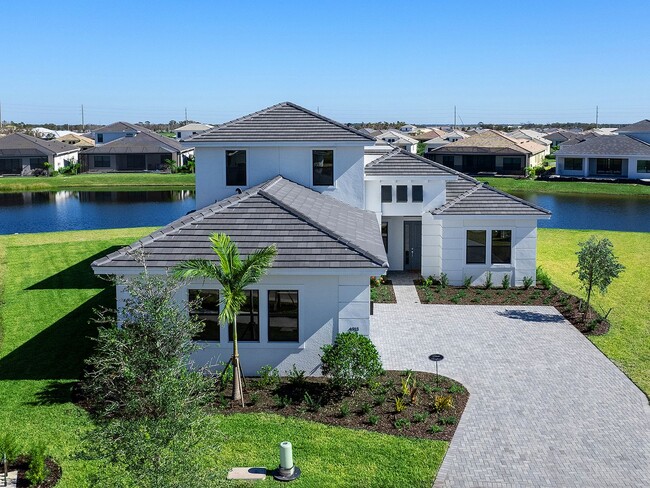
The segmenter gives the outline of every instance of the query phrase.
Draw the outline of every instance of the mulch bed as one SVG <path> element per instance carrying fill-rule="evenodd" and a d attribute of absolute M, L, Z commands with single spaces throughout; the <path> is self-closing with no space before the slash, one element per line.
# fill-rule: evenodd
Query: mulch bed
<path fill-rule="evenodd" d="M 530 305 L 553 306 L 577 329 L 585 335 L 603 335 L 609 330 L 610 323 L 591 307 L 587 315 L 587 320 L 583 322 L 583 314 L 580 310 L 582 300 L 553 286 L 548 289 L 539 285 L 528 289 L 520 288 L 492 288 L 488 289 L 472 287 L 468 288 L 449 286 L 443 288 L 438 285 L 427 287 L 420 281 L 415 280 L 415 284 L 421 302 L 427 304 L 488 305 L 501 305 L 524 306 Z"/>
<path fill-rule="evenodd" d="M 27 456 L 19 456 L 13 463 L 9 465 L 9 471 L 17 470 L 18 474 L 17 487 L 29 487 L 31 486 L 25 475 L 29 467 L 29 462 L 30 458 Z M 45 463 L 49 471 L 49 476 L 44 482 L 35 488 L 50 488 L 56 486 L 62 475 L 62 469 L 55 461 L 50 458 L 46 458 Z"/>
<path fill-rule="evenodd" d="M 372 302 L 377 303 L 397 303 L 396 298 L 391 280 L 381 277 L 379 281 L 375 283 L 371 283 L 371 298 Z"/>
<path fill-rule="evenodd" d="M 401 436 L 449 441 L 453 436 L 469 397 L 467 390 L 460 383 L 439 375 L 439 390 L 436 386 L 436 374 L 421 372 L 411 372 L 411 378 L 415 377 L 415 391 L 412 402 L 409 395 L 402 395 L 402 381 L 406 381 L 409 372 L 388 371 L 371 387 L 365 387 L 349 395 L 342 395 L 330 386 L 325 377 L 306 377 L 302 383 L 291 383 L 289 378 L 283 377 L 279 385 L 262 386 L 258 379 L 248 379 L 245 391 L 246 407 L 233 403 L 229 398 L 230 389 L 222 392 L 218 406 L 225 413 L 244 413 L 263 412 L 295 417 L 331 425 Z M 435 396 L 450 396 L 453 406 L 437 412 L 434 406 Z M 395 398 L 404 398 L 406 405 L 401 413 L 396 412 Z M 315 401 L 320 400 L 320 408 L 310 407 L 306 395 Z"/>

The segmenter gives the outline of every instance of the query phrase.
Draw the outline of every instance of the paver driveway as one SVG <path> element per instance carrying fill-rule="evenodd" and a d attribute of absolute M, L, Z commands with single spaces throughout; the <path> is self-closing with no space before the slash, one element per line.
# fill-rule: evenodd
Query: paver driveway
<path fill-rule="evenodd" d="M 462 382 L 470 391 L 470 399 L 434 485 L 438 487 L 633 487 L 650 486 L 650 409 L 647 398 L 619 369 L 551 307 L 420 305 L 413 285 L 400 285 L 398 276 L 394 281 L 398 305 L 375 305 L 370 336 L 381 353 L 385 368 L 435 371 L 435 365 L 427 359 L 432 352 L 446 356 L 439 366 L 440 373 Z"/>

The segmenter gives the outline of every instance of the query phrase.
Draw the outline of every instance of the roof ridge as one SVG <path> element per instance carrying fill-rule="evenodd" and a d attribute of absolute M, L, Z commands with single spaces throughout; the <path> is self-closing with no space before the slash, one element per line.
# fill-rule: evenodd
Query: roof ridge
<path fill-rule="evenodd" d="M 285 203 L 266 191 L 267 188 L 271 188 L 278 181 L 274 181 L 271 185 L 263 189 L 261 189 L 257 192 L 272 202 L 315 228 L 326 234 L 338 242 L 340 242 L 361 255 L 385 268 L 386 263 L 376 256 L 366 251 L 355 244 L 344 238 L 324 224 L 318 223 L 296 208 Z M 326 198 L 333 198 L 309 188 L 304 188 Z M 297 184 L 291 180 L 281 177 L 284 180 L 292 183 Z M 357 209 L 363 212 L 369 212 L 362 209 Z"/>
<path fill-rule="evenodd" d="M 287 101 L 282 103 L 289 106 L 290 106 L 303 112 L 316 117 L 326 122 L 331 123 L 341 128 L 349 131 L 369 140 L 376 140 L 370 136 L 354 128 L 334 120 L 330 118 L 305 108 L 292 102 Z"/>

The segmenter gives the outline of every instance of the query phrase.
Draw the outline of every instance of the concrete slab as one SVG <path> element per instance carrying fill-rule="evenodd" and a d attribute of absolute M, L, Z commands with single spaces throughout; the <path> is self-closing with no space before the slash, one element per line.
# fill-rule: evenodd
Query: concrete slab
<path fill-rule="evenodd" d="M 228 472 L 227 479 L 240 480 L 262 480 L 266 478 L 267 474 L 266 468 L 262 467 L 234 467 Z"/>

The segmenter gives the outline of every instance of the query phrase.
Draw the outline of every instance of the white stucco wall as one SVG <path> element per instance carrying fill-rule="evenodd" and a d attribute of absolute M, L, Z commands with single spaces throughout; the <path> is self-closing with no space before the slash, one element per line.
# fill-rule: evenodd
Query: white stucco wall
<path fill-rule="evenodd" d="M 278 175 L 285 177 L 297 183 L 336 198 L 353 206 L 361 208 L 364 204 L 363 167 L 363 145 L 337 145 L 329 143 L 297 144 L 283 145 L 238 144 L 216 147 L 195 147 L 197 209 L 233 195 L 238 187 L 226 186 L 226 175 L 225 156 L 226 150 L 246 149 L 247 153 L 247 165 L 246 169 L 247 185 L 238 188 L 244 189 L 264 182 Z M 332 149 L 334 153 L 334 186 L 314 186 L 312 180 L 312 149 Z"/>
<path fill-rule="evenodd" d="M 582 177 L 599 176 L 617 178 L 642 179 L 646 179 L 650 178 L 650 173 L 638 172 L 637 169 L 639 160 L 650 160 L 650 156 L 635 156 L 631 155 L 627 156 L 615 155 L 610 156 L 594 155 L 590 156 L 586 155 L 584 157 L 578 156 L 558 156 L 556 160 L 556 174 L 563 176 L 575 176 Z M 596 159 L 599 158 L 618 158 L 623 159 L 622 175 L 598 175 L 596 171 Z M 578 158 L 583 160 L 582 170 L 565 170 L 565 158 Z"/>
<path fill-rule="evenodd" d="M 49 161 L 53 164 L 53 169 L 57 171 L 64 167 L 67 160 L 75 164 L 78 160 L 79 151 L 68 153 L 62 154 L 49 158 L 53 161 Z"/>

